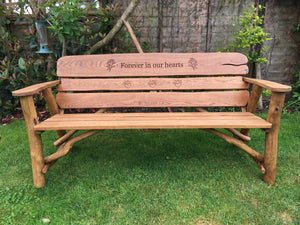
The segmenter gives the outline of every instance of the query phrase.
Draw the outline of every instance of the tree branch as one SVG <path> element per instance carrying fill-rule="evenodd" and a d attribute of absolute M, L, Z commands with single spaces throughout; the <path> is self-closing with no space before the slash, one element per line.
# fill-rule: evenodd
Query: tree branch
<path fill-rule="evenodd" d="M 36 20 L 44 20 L 46 18 L 46 14 L 45 9 L 41 10 L 40 8 L 45 5 L 45 0 L 32 0 L 28 1 L 29 3 L 29 5 L 33 13 L 33 16 L 34 14 Z"/>
<path fill-rule="evenodd" d="M 87 55 L 91 54 L 95 52 L 100 48 L 109 43 L 122 27 L 123 25 L 123 20 L 127 20 L 127 19 L 136 7 L 139 4 L 140 0 L 132 0 L 129 5 L 124 12 L 112 29 L 103 39 L 95 44 L 87 51 L 84 53 Z"/>

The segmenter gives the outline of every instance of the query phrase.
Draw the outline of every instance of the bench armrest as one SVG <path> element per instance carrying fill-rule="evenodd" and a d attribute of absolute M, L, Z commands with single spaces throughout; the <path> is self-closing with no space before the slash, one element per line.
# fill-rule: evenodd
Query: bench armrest
<path fill-rule="evenodd" d="M 280 119 L 281 112 L 284 104 L 285 96 L 285 92 L 290 92 L 292 88 L 291 87 L 287 85 L 283 85 L 275 82 L 265 80 L 249 78 L 248 77 L 244 77 L 244 81 L 253 84 L 253 86 L 250 97 L 248 103 L 246 111 L 255 114 L 258 102 L 264 88 L 269 90 L 272 91 L 271 99 L 269 104 L 267 121 L 272 123 L 273 128 L 272 129 L 278 128 L 278 126 Z M 248 137 L 249 129 L 243 129 L 240 132 Z"/>
<path fill-rule="evenodd" d="M 35 105 L 33 95 L 36 94 L 41 91 L 44 97 L 49 110 L 51 115 L 54 115 L 60 113 L 59 108 L 56 102 L 52 92 L 51 87 L 60 84 L 60 80 L 55 80 L 57 81 L 51 81 L 33 85 L 12 92 L 12 95 L 15 96 L 20 97 L 20 100 L 23 113 L 27 126 L 28 131 L 29 130 L 33 130 L 33 126 L 37 124 L 38 123 L 38 119 Z M 57 132 L 59 137 L 63 136 L 66 132 L 61 130 Z"/>
<path fill-rule="evenodd" d="M 283 85 L 278 83 L 266 80 L 256 79 L 245 77 L 244 76 L 244 81 L 249 83 L 257 85 L 261 87 L 269 90 L 275 92 L 289 92 L 293 89 L 291 87 L 287 85 Z"/>
<path fill-rule="evenodd" d="M 56 81 L 51 81 L 42 83 L 29 86 L 12 92 L 12 95 L 15 96 L 27 96 L 37 94 L 39 92 L 56 85 L 59 84 L 60 84 L 60 80 L 54 80 Z"/>

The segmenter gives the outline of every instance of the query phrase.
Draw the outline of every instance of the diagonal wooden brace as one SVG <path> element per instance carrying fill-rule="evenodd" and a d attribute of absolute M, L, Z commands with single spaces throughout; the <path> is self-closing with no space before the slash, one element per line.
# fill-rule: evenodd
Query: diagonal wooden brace
<path fill-rule="evenodd" d="M 249 154 L 252 157 L 259 167 L 263 175 L 264 173 L 265 175 L 265 169 L 263 165 L 264 159 L 264 158 L 262 155 L 251 148 L 242 141 L 236 138 L 230 136 L 219 131 L 215 129 L 202 129 L 205 131 L 211 133 L 220 137 L 228 143 L 232 144 L 238 147 L 242 150 Z"/>
<path fill-rule="evenodd" d="M 66 141 L 74 135 L 78 130 L 71 130 L 69 131 L 62 136 L 56 141 L 54 143 L 55 146 L 57 147 L 64 143 Z M 103 113 L 108 109 L 100 109 L 95 113 Z"/>
<path fill-rule="evenodd" d="M 71 130 L 69 131 L 64 135 L 58 139 L 58 140 L 54 142 L 54 145 L 57 147 L 61 145 L 75 134 L 78 130 Z"/>
<path fill-rule="evenodd" d="M 101 131 L 103 130 L 91 130 L 84 133 L 66 141 L 62 144 L 56 152 L 44 158 L 44 163 L 47 164 L 43 167 L 42 172 L 45 174 L 52 165 L 60 158 L 66 155 L 70 152 L 72 148 L 75 143 L 80 141 Z"/>

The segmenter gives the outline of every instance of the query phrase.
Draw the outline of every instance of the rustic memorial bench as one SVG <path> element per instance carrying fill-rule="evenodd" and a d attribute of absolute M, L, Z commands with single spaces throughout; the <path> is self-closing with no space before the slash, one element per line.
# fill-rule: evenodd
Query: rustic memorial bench
<path fill-rule="evenodd" d="M 45 174 L 52 165 L 61 157 L 69 153 L 74 143 L 102 130 L 115 129 L 201 129 L 214 134 L 245 151 L 255 160 L 262 172 L 264 181 L 270 184 L 275 183 L 275 177 L 279 123 L 286 92 L 290 91 L 291 87 L 272 82 L 244 77 L 248 72 L 247 59 L 244 55 L 237 53 L 149 53 L 143 54 L 136 53 L 132 54 L 110 54 L 104 55 L 70 56 L 63 57 L 58 60 L 57 73 L 60 80 L 38 84 L 13 92 L 14 97 L 19 95 L 28 133 L 32 163 L 34 185 L 41 188 L 45 183 Z M 194 112 L 179 112 L 103 113 L 105 109 L 119 107 L 192 107 L 198 110 Z M 250 140 L 248 134 L 250 128 L 259 128 L 265 130 L 265 144 L 264 157 L 244 143 Z M 48 130 L 56 130 L 60 138 L 53 144 L 60 146 L 56 152 L 44 158 L 41 137 L 41 133 Z M 258 100 L 264 87 L 272 91 L 267 120 L 254 115 Z M 42 122 L 38 121 L 37 113 L 34 105 L 33 96 L 41 91 L 45 99 L 52 117 Z M 202 107 L 240 107 L 239 112 L 208 112 Z M 88 109 L 93 108 L 99 109 L 98 113 L 64 113 L 66 109 Z M 231 132 L 232 136 L 221 132 L 218 128 L 224 128 Z M 52 86 L 57 86 L 56 100 L 51 89 Z M 89 130 L 73 138 L 77 130 Z M 251 96 L 248 92 L 249 84 L 252 84 Z"/>

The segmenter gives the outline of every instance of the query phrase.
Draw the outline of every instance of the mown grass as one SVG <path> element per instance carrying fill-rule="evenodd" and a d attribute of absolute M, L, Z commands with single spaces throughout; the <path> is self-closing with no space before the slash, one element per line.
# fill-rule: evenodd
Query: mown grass
<path fill-rule="evenodd" d="M 159 132 L 146 132 L 135 130 L 104 131 L 77 144 L 69 155 L 58 161 L 47 174 L 47 182 L 44 188 L 38 189 L 32 186 L 31 164 L 24 121 L 16 121 L 9 125 L 0 126 L 0 191 L 0 224 L 43 224 L 43 219 L 47 218 L 54 224 L 300 224 L 299 206 L 300 202 L 300 188 L 299 184 L 300 166 L 300 113 L 282 115 L 280 131 L 277 176 L 276 184 L 270 186 L 262 181 L 262 176 L 255 163 L 243 152 L 237 148 L 210 134 L 197 130 L 163 130 Z M 264 133 L 260 130 L 252 130 L 250 146 L 262 153 L 264 145 Z M 56 137 L 55 132 L 43 133 L 46 155 L 54 151 L 53 141 Z"/>

